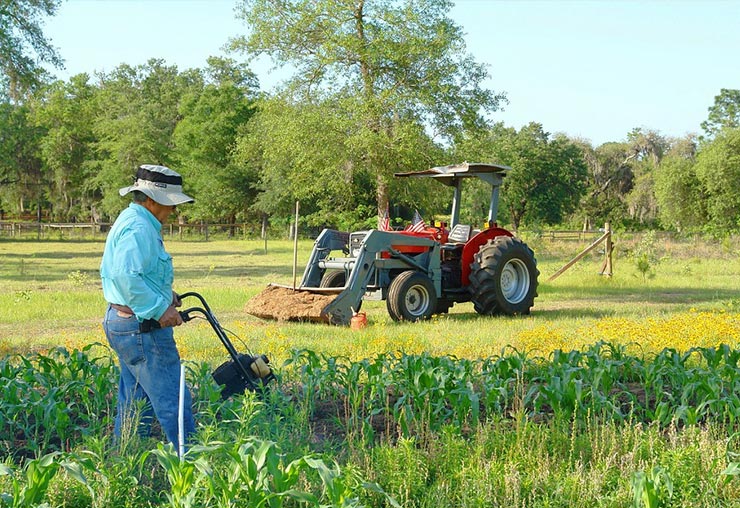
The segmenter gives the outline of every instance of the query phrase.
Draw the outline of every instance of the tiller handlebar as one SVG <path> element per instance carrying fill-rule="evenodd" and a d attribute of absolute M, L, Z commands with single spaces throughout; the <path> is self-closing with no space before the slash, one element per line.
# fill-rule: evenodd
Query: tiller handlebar
<path fill-rule="evenodd" d="M 221 395 L 224 400 L 234 394 L 242 394 L 246 390 L 257 391 L 263 387 L 275 377 L 269 365 L 269 360 L 266 355 L 255 355 L 239 353 L 216 318 L 205 300 L 198 292 L 188 292 L 180 295 L 180 300 L 190 297 L 196 297 L 203 307 L 191 307 L 179 312 L 183 321 L 187 322 L 195 318 L 194 314 L 201 314 L 209 323 L 219 339 L 226 349 L 231 359 L 217 367 L 212 374 L 215 381 L 222 386 Z"/>

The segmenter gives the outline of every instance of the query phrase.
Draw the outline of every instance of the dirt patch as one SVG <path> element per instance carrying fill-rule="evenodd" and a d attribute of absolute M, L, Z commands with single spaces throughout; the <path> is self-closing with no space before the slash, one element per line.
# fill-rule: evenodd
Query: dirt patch
<path fill-rule="evenodd" d="M 309 417 L 312 429 L 311 436 L 311 442 L 315 445 L 330 445 L 333 443 L 342 443 L 346 438 L 346 419 L 344 416 L 342 401 L 334 399 L 328 400 L 319 400 L 314 402 L 314 411 Z"/>
<path fill-rule="evenodd" d="M 281 321 L 302 321 L 327 322 L 328 318 L 322 317 L 321 312 L 336 296 L 319 294 L 277 286 L 268 286 L 267 288 L 248 301 L 245 307 L 246 313 L 265 319 L 271 319 Z"/>

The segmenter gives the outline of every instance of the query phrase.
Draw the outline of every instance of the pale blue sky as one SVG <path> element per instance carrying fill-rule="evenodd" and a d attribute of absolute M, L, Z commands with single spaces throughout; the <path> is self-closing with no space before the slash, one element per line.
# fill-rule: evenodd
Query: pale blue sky
<path fill-rule="evenodd" d="M 562 132 L 591 140 L 595 144 L 623 140 L 633 127 L 651 128 L 667 136 L 679 136 L 698 131 L 721 88 L 740 88 L 740 0 L 708 1 L 585 1 L 517 1 L 459 0 L 450 15 L 465 30 L 467 47 L 478 62 L 489 64 L 489 88 L 507 93 L 510 103 L 493 117 L 516 129 L 531 121 L 541 122 L 548 133 Z M 55 73 L 62 79 L 81 72 L 109 71 L 121 63 L 140 64 L 151 58 L 161 58 L 181 69 L 203 67 L 208 55 L 224 55 L 222 48 L 228 38 L 245 33 L 248 28 L 233 16 L 233 0 L 65 0 L 56 16 L 47 20 L 43 29 L 66 61 L 66 70 Z M 265 90 L 276 84 L 276 76 L 270 74 L 268 65 L 253 67 Z"/>

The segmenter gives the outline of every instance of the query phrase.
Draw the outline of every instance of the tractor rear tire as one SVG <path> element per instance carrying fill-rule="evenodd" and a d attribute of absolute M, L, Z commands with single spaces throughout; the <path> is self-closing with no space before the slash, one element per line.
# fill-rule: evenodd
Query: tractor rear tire
<path fill-rule="evenodd" d="M 482 315 L 528 315 L 534 303 L 534 299 L 537 295 L 538 278 L 539 272 L 533 252 L 525 243 L 518 239 L 506 236 L 498 236 L 484 244 L 475 255 L 471 265 L 470 282 L 471 299 L 476 312 Z"/>
<path fill-rule="evenodd" d="M 346 284 L 346 273 L 342 270 L 337 270 L 333 271 L 329 271 L 325 273 L 318 287 L 327 288 L 331 288 L 344 287 Z"/>
<path fill-rule="evenodd" d="M 437 298 L 434 284 L 425 274 L 411 270 L 400 273 L 390 284 L 386 301 L 389 314 L 394 321 L 416 321 L 429 319 L 437 308 Z"/>

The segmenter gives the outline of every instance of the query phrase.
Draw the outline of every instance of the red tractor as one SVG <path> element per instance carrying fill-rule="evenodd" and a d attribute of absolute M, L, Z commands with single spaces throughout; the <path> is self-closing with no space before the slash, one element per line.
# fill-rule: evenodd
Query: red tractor
<path fill-rule="evenodd" d="M 539 273 L 533 252 L 526 244 L 496 223 L 499 189 L 509 167 L 495 164 L 462 163 L 458 165 L 438 167 L 419 172 L 397 173 L 397 177 L 432 178 L 454 189 L 450 228 L 429 226 L 420 231 L 360 231 L 349 234 L 329 229 L 323 230 L 316 241 L 300 285 L 295 291 L 336 296 L 320 309 L 320 314 L 309 319 L 347 325 L 364 300 L 386 300 L 389 315 L 395 320 L 417 321 L 430 318 L 434 313 L 446 313 L 453 304 L 472 301 L 475 311 L 483 315 L 528 315 L 536 297 Z M 492 185 L 487 227 L 479 230 L 459 222 L 462 182 L 465 178 L 478 178 Z M 342 251 L 343 257 L 332 257 L 332 252 Z"/>

